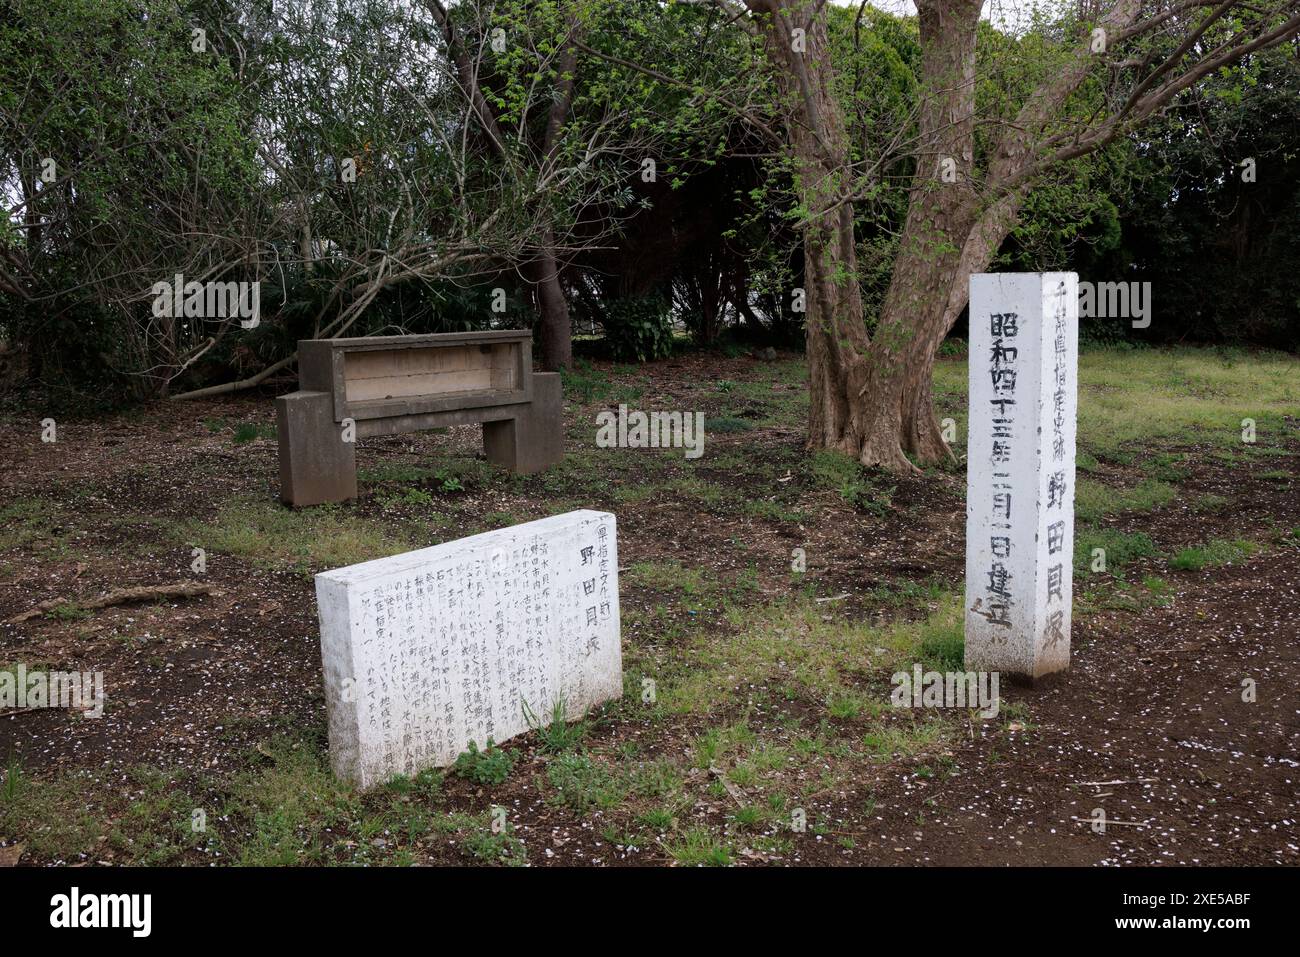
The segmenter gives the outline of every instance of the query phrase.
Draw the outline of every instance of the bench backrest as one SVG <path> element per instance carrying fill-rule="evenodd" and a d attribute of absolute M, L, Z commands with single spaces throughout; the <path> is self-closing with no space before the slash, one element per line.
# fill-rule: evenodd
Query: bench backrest
<path fill-rule="evenodd" d="M 362 420 L 531 402 L 532 390 L 531 334 L 527 329 L 483 332 L 313 340 L 301 340 L 298 345 L 299 389 L 332 393 L 335 422 L 348 418 Z"/>

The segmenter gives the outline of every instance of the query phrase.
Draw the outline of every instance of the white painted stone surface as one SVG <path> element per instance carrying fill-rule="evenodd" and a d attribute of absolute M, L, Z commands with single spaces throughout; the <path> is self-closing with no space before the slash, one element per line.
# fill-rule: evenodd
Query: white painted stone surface
<path fill-rule="evenodd" d="M 578 718 L 593 706 L 622 695 L 622 682 L 615 515 L 608 513 L 580 510 L 316 575 L 332 767 L 339 777 L 368 787 L 394 776 L 451 764 L 472 740 L 482 749 L 490 736 L 498 743 L 527 730 L 524 703 L 541 719 L 549 722 L 554 704 L 563 699 L 568 719 Z"/>
<path fill-rule="evenodd" d="M 1071 626 L 1077 393 L 1078 325 L 1077 275 L 1073 273 L 997 273 L 972 275 L 970 282 L 970 324 L 965 659 L 967 670 L 999 672 L 1031 681 L 1068 668 Z"/>

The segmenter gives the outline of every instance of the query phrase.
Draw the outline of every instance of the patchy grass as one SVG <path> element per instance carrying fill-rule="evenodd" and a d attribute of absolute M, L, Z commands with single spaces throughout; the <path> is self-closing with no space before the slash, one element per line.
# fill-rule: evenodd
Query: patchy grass
<path fill-rule="evenodd" d="M 687 567 L 676 561 L 666 562 L 655 562 L 647 561 L 635 563 L 629 566 L 626 573 L 634 583 L 643 587 L 664 592 L 679 592 L 684 596 L 692 598 L 701 597 L 707 589 L 701 569 Z"/>
<path fill-rule="evenodd" d="M 750 431 L 753 427 L 752 423 L 744 419 L 733 417 L 706 418 L 704 425 L 706 433 L 712 433 L 723 434 Z"/>
<path fill-rule="evenodd" d="M 433 477 L 434 470 L 426 467 L 402 463 L 387 463 L 375 466 L 358 467 L 358 484 L 376 484 L 385 483 L 408 484 L 419 484 L 427 481 Z"/>
<path fill-rule="evenodd" d="M 1256 552 L 1259 547 L 1256 543 L 1245 540 L 1232 541 L 1215 539 L 1202 546 L 1185 548 L 1179 551 L 1169 562 L 1171 568 L 1178 570 L 1199 571 L 1205 568 L 1225 565 L 1244 560 Z"/>
<path fill-rule="evenodd" d="M 644 389 L 632 384 L 616 382 L 603 369 L 595 367 L 586 359 L 578 358 L 571 369 L 561 371 L 562 392 L 567 400 L 585 405 L 597 402 L 629 405 L 638 401 L 644 395 Z M 635 367 L 616 366 L 613 372 L 625 375 Z"/>
<path fill-rule="evenodd" d="M 844 690 L 848 676 L 865 668 L 879 669 L 881 679 L 926 657 L 951 657 L 955 639 L 961 628 L 960 598 L 949 594 L 928 618 L 919 622 L 901 622 L 879 627 L 848 619 L 825 620 L 824 608 L 811 602 L 791 602 L 737 613 L 735 634 L 713 635 L 692 645 L 672 680 L 660 686 L 660 701 L 669 711 L 707 713 L 731 699 L 739 687 L 779 679 L 805 695 L 823 701 Z"/>
<path fill-rule="evenodd" d="M 943 620 L 928 624 L 922 631 L 918 649 L 920 661 L 925 671 L 960 671 L 964 665 L 964 622 Z"/>
<path fill-rule="evenodd" d="M 1186 455 L 1179 453 L 1158 453 L 1141 462 L 1140 466 L 1141 470 L 1160 482 L 1171 483 L 1176 483 L 1184 481 L 1189 477 L 1190 473 L 1186 466 Z"/>
<path fill-rule="evenodd" d="M 1098 458 L 1114 460 L 1136 450 L 1205 442 L 1230 448 L 1242 446 L 1243 419 L 1255 420 L 1257 446 L 1276 446 L 1285 432 L 1284 415 L 1293 414 L 1300 402 L 1300 385 L 1295 374 L 1295 358 L 1279 351 L 1255 350 L 1242 357 L 1208 348 L 1181 347 L 1164 349 L 1087 349 L 1080 354 L 1079 439 L 1081 449 Z M 962 359 L 941 359 L 936 363 L 934 395 L 941 409 L 959 411 L 965 403 L 967 365 Z"/>
<path fill-rule="evenodd" d="M 1207 493 L 1197 497 L 1190 505 L 1194 512 L 1205 514 L 1220 514 L 1229 510 L 1232 504 L 1231 500 L 1225 496 L 1212 493 Z"/>
<path fill-rule="evenodd" d="M 1142 480 L 1137 486 L 1126 489 L 1117 489 L 1089 479 L 1079 480 L 1076 491 L 1075 512 L 1078 521 L 1084 523 L 1096 523 L 1108 515 L 1124 512 L 1149 512 L 1168 504 L 1178 495 L 1176 487 L 1160 480 L 1150 478 Z"/>
<path fill-rule="evenodd" d="M 625 771 L 586 754 L 564 754 L 553 759 L 547 766 L 546 781 L 552 791 L 547 797 L 551 803 L 567 807 L 581 816 L 595 809 L 608 809 L 616 807 L 622 803 L 628 792 L 628 785 Z"/>
<path fill-rule="evenodd" d="M 73 861 L 93 855 L 133 864 L 157 865 L 180 864 L 198 854 L 209 860 L 254 866 L 335 863 L 340 847 L 339 831 L 355 829 L 358 834 L 378 834 L 397 818 L 393 807 L 382 805 L 367 810 L 353 788 L 336 780 L 317 749 L 281 738 L 257 749 L 257 760 L 222 783 L 141 766 L 130 769 L 127 780 L 108 788 L 88 772 L 35 780 L 11 766 L 0 789 L 0 834 L 20 834 L 28 853 L 52 860 Z M 370 857 L 370 848 L 347 847 L 349 859 L 383 863 L 389 856 Z M 408 815 L 399 817 L 406 829 L 418 824 Z"/>
<path fill-rule="evenodd" d="M 891 723 L 866 734 L 863 739 L 863 745 L 871 756 L 878 760 L 891 760 L 898 757 L 912 757 L 939 746 L 945 741 L 951 730 L 951 725 L 935 716 L 908 722 Z"/>
<path fill-rule="evenodd" d="M 32 548 L 39 552 L 63 547 L 69 537 L 69 530 L 61 526 L 58 509 L 55 504 L 44 499 L 32 497 L 18 499 L 0 507 L 0 550 L 6 551 Z"/>
<path fill-rule="evenodd" d="M 67 622 L 87 619 L 93 615 L 91 611 L 75 602 L 67 602 L 55 606 L 44 613 L 45 617 L 54 620 Z"/>
<path fill-rule="evenodd" d="M 514 827 L 507 822 L 500 830 L 495 830 L 492 823 L 492 811 L 480 815 L 458 814 L 450 815 L 442 825 L 441 830 L 451 830 L 460 836 L 464 850 L 469 857 L 480 863 L 513 866 L 523 866 L 527 864 L 527 851 L 525 845 L 516 837 Z"/>
<path fill-rule="evenodd" d="M 499 748 L 489 739 L 485 748 L 481 752 L 474 741 L 470 741 L 467 750 L 458 756 L 452 767 L 453 773 L 481 785 L 494 786 L 504 783 L 514 766 L 515 758 L 512 752 Z"/>
<path fill-rule="evenodd" d="M 579 745 L 586 733 L 586 721 L 580 720 L 569 724 L 565 718 L 567 710 L 566 701 L 562 698 L 553 704 L 550 715 L 550 720 L 546 721 L 534 712 L 527 702 L 522 703 L 525 719 L 529 728 L 536 733 L 543 751 L 557 754 L 571 751 Z"/>
<path fill-rule="evenodd" d="M 207 549 L 247 558 L 266 567 L 291 567 L 305 574 L 324 568 L 340 567 L 413 549 L 415 544 L 368 520 L 351 514 L 336 505 L 294 510 L 261 500 L 250 500 L 226 506 L 212 522 L 188 523 L 181 527 L 179 538 Z"/>
<path fill-rule="evenodd" d="M 948 586 L 940 578 L 932 577 L 922 581 L 906 579 L 877 587 L 871 590 L 868 597 L 873 604 L 890 608 L 900 608 L 923 609 L 931 606 L 943 599 L 948 592 Z"/>
<path fill-rule="evenodd" d="M 1212 350 L 1180 348 L 1120 351 L 1090 350 L 1080 357 L 1080 434 L 1088 450 L 1103 456 L 1126 446 L 1176 444 L 1205 441 L 1226 446 L 1240 444 L 1243 419 L 1255 419 L 1257 442 L 1271 445 L 1280 435 L 1282 414 L 1293 411 L 1300 400 L 1294 374 L 1294 359 L 1278 352 L 1257 351 L 1242 359 Z M 1140 402 L 1133 401 L 1134 394 L 1143 396 Z"/>
<path fill-rule="evenodd" d="M 332 832 L 358 815 L 361 809 L 354 789 L 336 780 L 316 750 L 283 740 L 271 743 L 262 753 L 270 755 L 270 766 L 244 772 L 234 777 L 220 814 L 239 821 L 246 838 L 230 851 L 236 863 L 247 866 L 263 866 L 328 863 L 332 858 L 328 852 L 336 839 Z"/>
<path fill-rule="evenodd" d="M 87 774 L 70 773 L 51 779 L 32 779 L 16 761 L 10 760 L 4 771 L 4 778 L 0 785 L 0 835 L 20 838 L 30 853 L 53 861 L 71 861 L 92 850 L 104 830 L 100 817 L 85 800 L 86 792 L 95 784 Z"/>
<path fill-rule="evenodd" d="M 706 827 L 693 827 L 686 830 L 678 837 L 664 845 L 666 850 L 679 865 L 696 867 L 703 866 L 729 866 L 734 860 L 734 850 Z"/>
<path fill-rule="evenodd" d="M 850 720 L 869 715 L 876 716 L 883 712 L 885 705 L 879 700 L 852 690 L 843 690 L 831 694 L 827 702 L 827 712 L 833 719 Z"/>
<path fill-rule="evenodd" d="M 775 499 L 748 499 L 741 508 L 744 513 L 755 517 L 772 521 L 790 523 L 802 523 L 810 520 L 812 516 L 809 512 L 791 507 Z"/>
<path fill-rule="evenodd" d="M 858 510 L 879 516 L 887 514 L 892 507 L 892 498 L 895 488 L 868 474 L 856 460 L 842 453 L 831 450 L 822 450 L 812 454 L 808 461 L 808 470 L 814 486 L 832 490 L 838 493 L 845 503 Z"/>
<path fill-rule="evenodd" d="M 1140 532 L 1128 533 L 1113 529 L 1081 529 L 1076 535 L 1074 550 L 1075 573 L 1081 577 L 1102 572 L 1114 572 L 1123 566 L 1137 559 L 1158 555 L 1158 549 L 1149 535 Z M 1096 549 L 1102 549 L 1102 554 L 1094 555 Z"/>
<path fill-rule="evenodd" d="M 235 444 L 246 444 L 260 439 L 275 440 L 277 436 L 277 427 L 273 424 L 242 423 L 235 428 L 232 439 Z"/>
<path fill-rule="evenodd" d="M 691 499 L 705 506 L 716 507 L 741 500 L 738 490 L 691 475 L 674 481 L 669 485 L 661 486 L 660 491 L 673 493 Z"/>
<path fill-rule="evenodd" d="M 1076 607 L 1081 614 L 1107 610 L 1116 610 L 1136 613 L 1167 606 L 1173 601 L 1174 589 L 1172 585 L 1158 576 L 1146 576 L 1138 584 L 1117 579 L 1103 587 L 1087 591 L 1076 598 Z"/>
<path fill-rule="evenodd" d="M 457 457 L 447 457 L 435 468 L 408 463 L 386 463 L 358 468 L 358 481 L 360 485 L 403 486 L 422 486 L 424 491 L 446 494 L 514 484 L 520 478 L 484 459 Z"/>
<path fill-rule="evenodd" d="M 807 454 L 799 433 L 807 417 L 806 366 L 792 360 L 736 367 L 716 389 L 699 375 L 582 364 L 566 378 L 566 460 L 539 475 L 508 476 L 464 450 L 475 437 L 455 432 L 432 446 L 376 441 L 359 473 L 364 492 L 356 503 L 294 512 L 250 497 L 197 500 L 182 540 L 277 570 L 318 571 L 578 507 L 614 507 L 621 519 L 624 697 L 573 725 L 548 701 L 534 703 L 530 733 L 502 747 L 466 751 L 455 768 L 393 779 L 362 794 L 332 779 L 323 733 L 253 744 L 218 773 L 206 764 L 181 772 L 137 767 L 107 775 L 62 775 L 45 766 L 0 779 L 0 835 L 26 843 L 24 862 L 383 864 L 426 862 L 515 865 L 547 852 L 550 863 L 629 861 L 721 866 L 796 855 L 810 863 L 842 859 L 841 848 L 880 858 L 876 834 L 934 820 L 926 799 L 1021 759 L 997 738 L 1034 730 L 1025 705 L 1004 699 L 999 720 L 980 724 L 965 713 L 892 708 L 889 678 L 896 671 L 962 669 L 964 648 L 954 524 L 930 521 L 936 509 L 959 513 L 960 481 L 939 475 L 931 486 L 889 477 L 836 453 Z M 1200 516 L 1222 516 L 1246 505 L 1225 478 L 1225 467 L 1250 469 L 1253 486 L 1284 502 L 1295 455 L 1270 446 L 1284 382 L 1227 400 L 1256 405 L 1257 444 L 1240 443 L 1239 429 L 1216 411 L 1222 395 L 1195 382 L 1177 402 L 1193 412 L 1182 424 L 1165 395 L 1146 422 L 1147 377 L 1125 382 L 1126 354 L 1086 353 L 1077 553 L 1079 616 L 1110 608 L 1135 613 L 1185 603 L 1189 579 L 1166 569 L 1147 527 L 1165 544 L 1187 542 L 1171 524 L 1195 518 L 1166 507 L 1181 493 Z M 142 516 L 101 509 L 105 490 L 165 515 L 179 514 L 159 464 L 145 463 L 113 474 L 79 510 L 78 487 L 60 484 L 0 506 L 0 540 L 12 543 L 5 562 L 27 574 L 33 553 L 69 558 L 80 545 L 148 553 L 179 534 L 166 519 L 145 530 Z M 594 408 L 573 409 L 574 398 L 602 404 L 641 397 L 648 408 L 685 407 L 698 397 L 705 413 L 754 427 L 742 440 L 718 438 L 698 461 L 674 451 L 594 448 Z M 273 482 L 265 449 L 228 448 L 236 424 L 262 415 L 232 401 L 212 428 L 191 420 L 204 448 Z M 944 357 L 934 386 L 941 417 L 965 423 L 965 363 Z M 161 641 L 134 638 L 153 623 L 103 635 L 102 646 L 183 673 Z M 1172 569 L 1203 567 L 1248 554 L 1240 543 L 1214 541 L 1174 557 Z M 314 669 L 298 606 L 291 617 L 267 608 L 268 627 Z M 72 605 L 31 626 L 94 643 Z M 1291 513 L 1272 524 L 1264 523 L 1281 553 L 1300 548 Z M 1197 350 L 1170 350 L 1192 372 L 1224 360 Z M 1246 534 L 1217 517 L 1195 539 Z M 790 549 L 807 549 L 808 573 L 790 572 Z M 1137 409 L 1111 424 L 1102 399 Z M 1107 575 L 1092 572 L 1092 549 L 1105 549 Z M 246 474 L 236 474 L 223 488 L 248 496 Z M 261 738 L 261 719 L 229 739 Z M 987 764 L 967 745 L 988 736 Z M 196 809 L 206 812 L 207 831 L 191 828 Z M 1124 530 L 1101 526 L 1122 511 Z M 844 603 L 813 601 L 845 591 Z"/>

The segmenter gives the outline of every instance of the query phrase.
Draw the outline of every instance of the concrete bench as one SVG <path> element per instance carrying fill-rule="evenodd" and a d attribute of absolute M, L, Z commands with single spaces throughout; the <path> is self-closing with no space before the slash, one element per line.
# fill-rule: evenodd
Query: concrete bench
<path fill-rule="evenodd" d="M 555 373 L 532 373 L 530 332 L 524 330 L 448 334 L 308 340 L 298 342 L 299 391 L 276 398 L 282 500 L 294 507 L 341 501 L 356 497 L 355 439 L 482 422 L 486 455 L 490 460 L 513 471 L 528 473 L 543 470 L 561 459 L 563 435 L 560 376 Z"/>

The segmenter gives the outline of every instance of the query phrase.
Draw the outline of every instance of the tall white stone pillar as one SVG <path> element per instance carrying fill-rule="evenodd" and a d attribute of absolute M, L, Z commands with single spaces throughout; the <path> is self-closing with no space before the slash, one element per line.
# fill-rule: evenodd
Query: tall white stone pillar
<path fill-rule="evenodd" d="M 1031 682 L 1068 668 L 1071 630 L 1078 339 L 1078 279 L 1075 273 L 998 273 L 973 275 L 970 281 L 970 315 L 965 646 L 966 669 L 993 672 Z"/>

